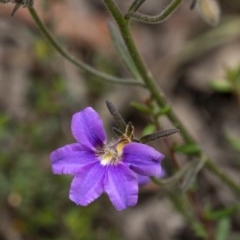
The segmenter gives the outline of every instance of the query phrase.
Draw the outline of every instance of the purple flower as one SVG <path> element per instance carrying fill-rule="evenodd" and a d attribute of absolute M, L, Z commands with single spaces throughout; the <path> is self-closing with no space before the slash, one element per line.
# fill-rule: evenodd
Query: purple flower
<path fill-rule="evenodd" d="M 86 206 L 101 195 L 104 191 L 108 195 L 112 203 L 118 211 L 131 206 L 136 205 L 138 197 L 138 179 L 144 179 L 146 182 L 146 177 L 153 176 L 161 176 L 163 172 L 160 163 L 164 156 L 151 147 L 141 143 L 133 142 L 130 139 L 122 137 L 113 143 L 106 143 L 106 134 L 100 117 L 96 111 L 89 106 L 83 110 L 73 115 L 71 129 L 73 135 L 77 142 L 66 145 L 52 152 L 50 157 L 52 162 L 52 169 L 54 174 L 70 174 L 74 176 L 73 180 L 71 184 L 69 196 L 72 201 L 79 205 Z"/>

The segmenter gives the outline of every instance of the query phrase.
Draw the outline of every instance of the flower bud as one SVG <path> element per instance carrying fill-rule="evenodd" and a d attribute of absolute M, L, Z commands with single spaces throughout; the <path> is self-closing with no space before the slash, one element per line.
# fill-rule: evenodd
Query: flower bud
<path fill-rule="evenodd" d="M 218 0 L 197 0 L 196 7 L 200 15 L 205 22 L 212 26 L 216 26 L 219 22 L 220 18 L 220 12 L 221 14 L 219 3 L 216 1 Z"/>

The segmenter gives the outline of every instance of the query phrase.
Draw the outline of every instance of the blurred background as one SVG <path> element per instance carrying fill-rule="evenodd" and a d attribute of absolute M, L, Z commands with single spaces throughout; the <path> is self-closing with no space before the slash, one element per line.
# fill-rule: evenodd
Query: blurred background
<path fill-rule="evenodd" d="M 142 189 L 137 207 L 117 213 L 105 195 L 87 207 L 78 207 L 67 198 L 72 177 L 52 175 L 49 154 L 52 150 L 74 141 L 70 131 L 71 115 L 87 106 L 93 106 L 102 116 L 110 141 L 113 122 L 105 106 L 105 99 L 112 101 L 127 120 L 131 120 L 135 126 L 137 136 L 149 124 L 149 120 L 130 106 L 131 101 L 144 102 L 149 96 L 142 88 L 109 84 L 81 71 L 61 57 L 48 43 L 37 28 L 25 7 L 18 10 L 14 17 L 9 17 L 14 5 L 1 3 L 0 8 L 0 240 L 67 239 L 76 240 L 117 240 L 121 239 L 138 240 L 189 240 L 202 239 L 193 231 L 164 194 L 155 186 L 151 184 Z M 148 25 L 132 21 L 133 34 L 139 49 L 152 73 L 179 117 L 189 131 L 209 156 L 237 181 L 239 181 L 240 159 L 240 9 L 239 0 L 220 0 L 221 19 L 218 25 L 213 27 L 206 23 L 195 9 L 190 10 L 191 1 L 186 0 L 176 12 L 164 23 L 157 25 Z M 99 69 L 114 75 L 125 77 L 132 77 L 114 49 L 108 30 L 107 24 L 110 18 L 101 1 L 95 0 L 53 0 L 49 1 L 35 0 L 35 6 L 42 19 L 61 43 L 66 48 L 78 58 Z M 239 201 L 218 179 L 204 169 L 198 177 L 198 200 L 209 214 L 222 209 L 228 209 Z M 227 228 L 228 237 L 217 239 L 240 240 L 240 214 L 230 209 L 228 214 L 216 220 L 215 224 Z M 141 9 L 144 13 L 157 14 L 170 1 L 147 0 Z M 159 140 L 153 145 L 165 154 L 168 162 L 168 151 L 164 146 L 163 141 Z M 118 0 L 121 9 L 126 12 L 131 1 Z M 165 128 L 172 127 L 169 123 L 162 123 Z M 172 142 L 179 136 L 171 136 Z"/>

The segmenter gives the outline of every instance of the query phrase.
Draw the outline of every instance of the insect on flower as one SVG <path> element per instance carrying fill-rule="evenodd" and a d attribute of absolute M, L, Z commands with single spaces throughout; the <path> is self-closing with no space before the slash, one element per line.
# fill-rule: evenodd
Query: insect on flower
<path fill-rule="evenodd" d="M 79 205 L 86 206 L 105 192 L 109 197 L 111 202 L 117 210 L 122 210 L 128 207 L 136 205 L 138 198 L 138 191 L 139 183 L 145 182 L 151 176 L 160 177 L 165 175 L 161 165 L 164 155 L 153 148 L 147 145 L 135 140 L 133 135 L 134 129 L 131 123 L 126 124 L 122 117 L 110 102 L 107 102 L 107 105 L 116 122 L 117 127 L 115 131 L 119 136 L 117 140 L 110 142 L 106 142 L 106 134 L 100 117 L 96 111 L 92 108 L 88 107 L 79 112 L 75 113 L 72 118 L 71 130 L 73 135 L 77 142 L 66 145 L 52 152 L 50 156 L 52 164 L 52 171 L 56 174 L 69 174 L 74 176 L 73 180 L 71 184 L 69 196 L 72 201 Z"/>

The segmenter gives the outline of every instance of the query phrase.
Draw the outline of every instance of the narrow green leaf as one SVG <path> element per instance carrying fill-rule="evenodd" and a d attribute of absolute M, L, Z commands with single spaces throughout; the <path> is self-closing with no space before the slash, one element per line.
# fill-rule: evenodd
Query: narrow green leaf
<path fill-rule="evenodd" d="M 216 210 L 208 209 L 205 211 L 205 215 L 208 219 L 216 221 L 217 220 L 228 218 L 230 217 L 240 210 L 240 206 L 238 205 L 233 205 L 235 206 L 230 206 L 222 209 Z"/>
<path fill-rule="evenodd" d="M 196 144 L 185 144 L 181 145 L 177 145 L 173 147 L 173 150 L 180 153 L 187 154 L 199 154 L 201 151 L 200 147 Z"/>
<path fill-rule="evenodd" d="M 210 82 L 210 87 L 214 90 L 218 92 L 222 92 L 229 93 L 233 91 L 233 87 L 231 83 L 225 79 L 215 79 Z"/>
<path fill-rule="evenodd" d="M 147 106 L 137 102 L 131 102 L 131 103 L 130 105 L 137 110 L 142 113 L 146 114 L 150 114 L 152 111 L 152 109 L 151 109 Z"/>
<path fill-rule="evenodd" d="M 157 139 L 166 137 L 175 133 L 179 132 L 179 130 L 175 128 L 173 129 L 171 129 L 161 130 L 157 132 L 151 134 L 145 135 L 142 137 L 141 137 L 139 141 L 143 143 L 148 143 L 152 141 L 157 140 Z"/>
<path fill-rule="evenodd" d="M 228 238 L 230 230 L 231 225 L 230 220 L 229 218 L 225 218 L 221 220 L 220 220 L 217 226 L 216 231 L 216 240 L 227 240 L 230 238 Z"/>
<path fill-rule="evenodd" d="M 117 51 L 128 68 L 129 70 L 137 80 L 141 80 L 142 79 L 141 75 L 138 71 L 131 57 L 128 52 L 124 42 L 118 30 L 113 22 L 109 22 L 108 26 L 110 34 Z"/>

